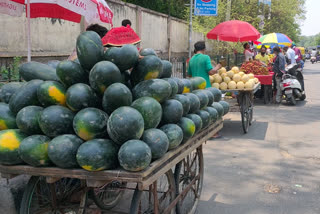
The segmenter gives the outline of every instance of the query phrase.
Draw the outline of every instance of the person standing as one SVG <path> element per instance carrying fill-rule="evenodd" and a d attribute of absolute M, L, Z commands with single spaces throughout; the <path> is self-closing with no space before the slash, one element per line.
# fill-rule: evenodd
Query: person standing
<path fill-rule="evenodd" d="M 281 91 L 280 86 L 282 78 L 283 73 L 284 75 L 285 67 L 285 58 L 283 54 L 281 52 L 279 47 L 275 47 L 274 46 L 273 51 L 275 55 L 275 60 L 273 66 L 273 70 L 275 78 L 276 84 L 276 102 L 278 105 L 281 101 L 282 92 Z"/>
<path fill-rule="evenodd" d="M 295 57 L 296 55 L 294 50 L 290 47 L 286 47 L 288 46 L 284 47 L 284 51 L 286 52 L 286 55 L 289 61 L 288 65 L 289 64 L 296 64 L 296 60 Z"/>
<path fill-rule="evenodd" d="M 304 66 L 304 64 L 303 57 L 301 53 L 301 50 L 300 49 L 296 47 L 295 43 L 292 43 L 292 46 L 296 56 L 297 56 L 296 62 L 299 63 L 301 63 L 302 70 Z"/>
<path fill-rule="evenodd" d="M 255 57 L 256 60 L 258 60 L 266 65 L 268 65 L 269 61 L 269 58 L 266 53 L 266 47 L 264 46 L 262 46 L 260 50 L 260 53 L 256 55 L 258 56 Z"/>
<path fill-rule="evenodd" d="M 212 87 L 211 86 L 209 75 L 215 74 L 221 68 L 221 64 L 218 64 L 214 67 L 212 66 L 210 58 L 208 55 L 205 55 L 206 46 L 204 41 L 198 41 L 198 42 L 194 44 L 195 51 L 195 55 L 190 59 L 188 69 L 188 76 L 193 77 L 201 77 L 205 79 L 206 81 L 206 88 Z"/>
<path fill-rule="evenodd" d="M 245 43 L 243 47 L 244 47 L 245 62 L 246 61 L 252 60 L 254 56 L 254 51 L 253 53 L 250 49 L 250 45 L 247 43 Z"/>

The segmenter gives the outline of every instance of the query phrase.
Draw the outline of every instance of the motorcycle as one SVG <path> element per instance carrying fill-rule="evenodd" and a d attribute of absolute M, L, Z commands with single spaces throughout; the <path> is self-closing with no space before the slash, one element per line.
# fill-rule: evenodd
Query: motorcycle
<path fill-rule="evenodd" d="M 285 71 L 286 71 L 284 75 L 282 77 L 282 81 L 280 85 L 283 96 L 286 98 L 287 103 L 291 104 L 292 105 L 296 105 L 296 99 L 298 99 L 302 101 L 306 99 L 306 95 L 304 89 L 304 82 L 301 68 L 299 68 L 299 64 L 291 64 L 286 67 Z"/>
<path fill-rule="evenodd" d="M 312 56 L 310 62 L 311 60 L 311 62 L 313 65 L 316 61 L 317 63 L 317 61 L 316 57 Z"/>

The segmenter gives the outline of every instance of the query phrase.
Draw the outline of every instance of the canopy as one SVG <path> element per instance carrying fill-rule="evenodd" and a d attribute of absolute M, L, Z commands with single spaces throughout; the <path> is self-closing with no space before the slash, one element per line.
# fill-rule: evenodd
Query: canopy
<path fill-rule="evenodd" d="M 11 0 L 0 0 L 0 13 L 5 14 L 12 16 L 21 16 L 24 10 L 23 5 L 19 4 L 15 2 L 9 1 Z"/>
<path fill-rule="evenodd" d="M 260 34 L 257 30 L 257 29 L 247 22 L 236 20 L 230 20 L 232 21 L 228 21 L 220 23 L 207 34 L 207 38 L 216 40 L 234 42 L 241 42 L 257 40 L 259 37 L 260 39 Z"/>
<path fill-rule="evenodd" d="M 287 46 L 291 46 L 292 42 L 292 41 L 287 35 L 280 33 L 269 33 L 271 34 L 267 34 L 258 39 L 259 42 L 261 42 L 261 44 L 272 45 Z"/>

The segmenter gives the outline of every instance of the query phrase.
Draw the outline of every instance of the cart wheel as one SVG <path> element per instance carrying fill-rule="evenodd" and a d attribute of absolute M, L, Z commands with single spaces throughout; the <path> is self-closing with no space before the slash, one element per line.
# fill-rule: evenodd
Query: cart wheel
<path fill-rule="evenodd" d="M 249 113 L 249 123 L 250 127 L 252 125 L 253 117 L 253 96 L 252 98 L 251 94 L 248 93 L 247 96 L 248 107 L 249 105 L 248 109 Z"/>
<path fill-rule="evenodd" d="M 29 181 L 23 195 L 20 208 L 20 213 L 27 214 L 33 214 L 37 213 L 42 214 L 56 214 L 73 213 L 82 214 L 84 213 L 87 199 L 87 194 L 84 182 L 81 182 L 79 179 L 63 178 L 56 182 L 51 184 L 47 183 L 45 177 L 32 176 Z"/>
<path fill-rule="evenodd" d="M 241 93 L 241 97 L 239 98 L 240 102 L 240 107 L 241 117 L 242 125 L 244 133 L 247 133 L 248 131 L 250 120 L 249 103 L 249 99 L 247 95 L 247 93 Z"/>
<path fill-rule="evenodd" d="M 111 209 L 116 206 L 123 195 L 125 190 L 124 190 L 127 184 L 126 182 L 122 182 L 114 181 L 114 182 L 106 184 L 106 185 L 96 188 L 94 188 L 89 191 L 89 195 L 93 200 L 98 207 L 103 210 L 107 210 Z"/>
<path fill-rule="evenodd" d="M 149 186 L 149 189 L 139 190 L 137 185 L 133 195 L 130 210 L 130 214 L 149 214 L 155 213 L 155 207 L 157 207 L 157 213 L 174 213 L 174 206 L 171 210 L 166 210 L 175 198 L 175 194 L 176 190 L 175 185 L 173 173 L 171 169 L 157 179 L 158 180 L 153 184 Z M 153 187 L 156 186 L 156 189 Z"/>
<path fill-rule="evenodd" d="M 181 195 L 182 198 L 179 201 L 176 208 L 177 214 L 188 214 L 195 213 L 196 208 L 198 203 L 200 199 L 203 183 L 203 175 L 204 171 L 203 166 L 203 160 L 202 145 L 192 152 L 184 159 L 176 165 L 175 170 L 175 179 L 177 190 L 176 196 Z"/>

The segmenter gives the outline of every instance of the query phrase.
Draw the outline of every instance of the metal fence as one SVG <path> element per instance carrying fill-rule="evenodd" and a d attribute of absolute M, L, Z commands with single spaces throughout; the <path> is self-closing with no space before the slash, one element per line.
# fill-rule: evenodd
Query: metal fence
<path fill-rule="evenodd" d="M 20 57 L 14 57 L 13 59 L 11 58 L 0 58 L 0 83 L 16 81 L 21 81 L 21 79 L 18 71 L 18 67 L 20 63 Z"/>

